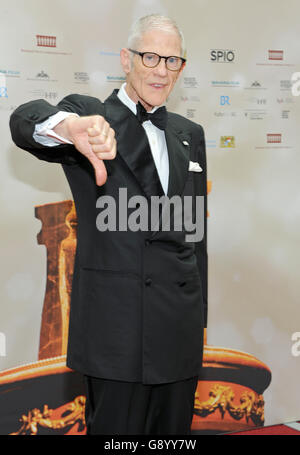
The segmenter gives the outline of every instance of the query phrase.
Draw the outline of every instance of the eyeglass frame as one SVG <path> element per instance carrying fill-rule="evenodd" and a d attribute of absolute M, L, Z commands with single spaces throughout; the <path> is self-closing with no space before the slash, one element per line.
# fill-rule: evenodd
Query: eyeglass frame
<path fill-rule="evenodd" d="M 169 71 L 179 71 L 186 62 L 186 59 L 182 58 L 184 57 L 172 56 L 161 56 L 158 54 L 154 52 L 148 52 L 150 51 L 142 52 L 141 52 L 128 48 L 128 50 L 137 55 L 141 56 L 143 65 L 148 68 L 154 68 L 158 66 L 162 58 L 165 59 L 165 63 L 166 67 Z M 145 54 L 153 54 L 159 57 L 159 59 L 158 63 L 154 66 L 147 66 L 144 62 L 144 58 L 143 58 Z M 177 69 L 170 69 L 167 64 L 167 60 L 172 57 L 174 57 L 181 60 L 181 66 Z"/>

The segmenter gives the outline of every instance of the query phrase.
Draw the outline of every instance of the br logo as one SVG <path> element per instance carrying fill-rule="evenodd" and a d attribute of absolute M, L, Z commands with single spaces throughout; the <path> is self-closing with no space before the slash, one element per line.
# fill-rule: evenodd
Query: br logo
<path fill-rule="evenodd" d="M 220 105 L 222 106 L 226 105 L 230 105 L 229 98 L 229 96 L 220 96 Z"/>

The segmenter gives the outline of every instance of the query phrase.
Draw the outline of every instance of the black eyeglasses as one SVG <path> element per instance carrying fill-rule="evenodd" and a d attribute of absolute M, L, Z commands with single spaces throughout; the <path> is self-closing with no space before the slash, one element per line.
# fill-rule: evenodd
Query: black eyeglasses
<path fill-rule="evenodd" d="M 178 71 L 186 61 L 184 58 L 175 56 L 161 56 L 155 53 L 151 52 L 139 52 L 135 50 L 131 49 L 127 49 L 133 53 L 142 57 L 142 61 L 144 65 L 145 66 L 149 68 L 153 68 L 159 65 L 160 62 L 162 58 L 165 59 L 167 69 L 171 71 Z"/>

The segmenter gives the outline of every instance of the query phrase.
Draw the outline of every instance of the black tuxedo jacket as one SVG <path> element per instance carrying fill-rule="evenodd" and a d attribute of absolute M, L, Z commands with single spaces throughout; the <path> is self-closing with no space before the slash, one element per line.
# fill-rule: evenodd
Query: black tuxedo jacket
<path fill-rule="evenodd" d="M 204 212 L 205 235 L 199 242 L 186 242 L 186 230 L 152 230 L 145 231 L 121 230 L 100 232 L 95 224 L 100 211 L 98 202 L 101 196 L 112 196 L 116 202 L 116 209 L 119 214 L 119 188 L 126 188 L 128 199 L 134 196 L 143 196 L 149 201 L 152 196 L 163 196 L 163 192 L 145 132 L 135 116 L 118 98 L 116 89 L 104 103 L 95 98 L 81 95 L 71 95 L 65 98 L 55 107 L 43 100 L 32 101 L 21 106 L 11 115 L 10 125 L 14 142 L 40 159 L 62 164 L 74 198 L 78 219 L 77 242 L 71 301 L 67 364 L 70 368 L 95 377 L 153 384 L 172 382 L 198 375 L 201 371 L 203 348 L 203 330 L 207 320 L 206 184 L 206 162 L 204 136 L 202 127 L 174 113 L 168 113 L 168 121 L 165 133 L 169 157 L 169 177 L 168 196 L 190 196 L 203 195 L 205 199 Z M 81 116 L 99 114 L 104 116 L 116 133 L 117 153 L 115 160 L 105 160 L 108 176 L 106 183 L 100 187 L 95 184 L 94 171 L 88 160 L 71 145 L 60 145 L 56 147 L 45 147 L 35 142 L 32 136 L 36 125 L 60 110 L 74 112 Z M 198 162 L 204 171 L 197 173 L 188 170 L 190 160 Z M 128 216 L 134 210 L 128 208 Z"/>

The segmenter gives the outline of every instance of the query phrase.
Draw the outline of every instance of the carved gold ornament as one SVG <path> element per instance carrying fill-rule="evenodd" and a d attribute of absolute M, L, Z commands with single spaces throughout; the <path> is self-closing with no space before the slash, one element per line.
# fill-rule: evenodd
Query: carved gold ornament
<path fill-rule="evenodd" d="M 230 416 L 236 420 L 241 420 L 244 416 L 247 422 L 251 419 L 256 426 L 261 426 L 264 422 L 264 400 L 262 395 L 258 395 L 254 392 L 249 390 L 242 393 L 240 397 L 240 406 L 233 405 L 234 396 L 234 392 L 232 388 L 228 386 L 224 386 L 216 383 L 209 391 L 209 397 L 208 401 L 200 402 L 198 391 L 195 395 L 195 406 L 194 413 L 201 417 L 205 417 L 210 414 L 214 413 L 218 408 L 223 419 L 226 412 L 228 412 Z"/>
<path fill-rule="evenodd" d="M 85 406 L 86 398 L 83 396 L 78 396 L 63 409 L 61 417 L 58 419 L 51 418 L 54 410 L 50 409 L 45 404 L 44 407 L 43 412 L 36 408 L 30 411 L 27 416 L 24 415 L 19 419 L 22 424 L 19 430 L 11 435 L 38 435 L 39 427 L 51 429 L 63 429 L 78 422 L 84 426 L 85 426 Z"/>

